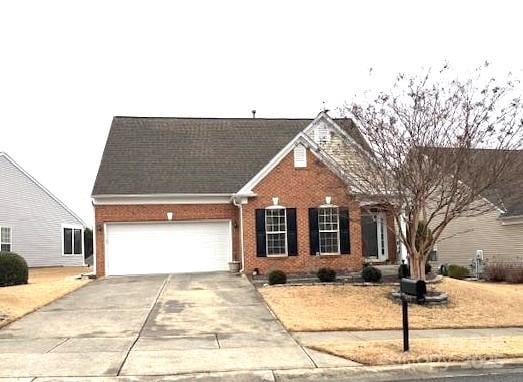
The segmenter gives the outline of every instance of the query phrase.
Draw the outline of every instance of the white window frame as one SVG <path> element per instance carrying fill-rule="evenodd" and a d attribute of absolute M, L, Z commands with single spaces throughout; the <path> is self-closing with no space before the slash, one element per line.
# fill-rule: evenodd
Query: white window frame
<path fill-rule="evenodd" d="M 319 207 L 318 208 L 318 248 L 319 254 L 324 256 L 333 255 L 340 255 L 341 251 L 340 250 L 340 226 L 339 211 L 339 207 L 334 205 L 324 205 Z M 321 229 L 320 217 L 322 209 L 337 209 L 337 230 L 332 230 Z M 322 232 L 337 232 L 337 252 L 321 252 L 321 236 Z"/>
<path fill-rule="evenodd" d="M 62 256 L 69 257 L 73 257 L 84 256 L 84 227 L 80 225 L 68 224 L 62 224 L 61 227 L 61 232 L 60 230 L 62 245 Z M 74 253 L 69 254 L 65 254 L 64 229 L 69 229 L 73 230 L 72 233 L 72 252 Z M 74 251 L 74 230 L 76 229 L 80 229 L 81 233 L 81 253 L 79 254 L 75 254 Z"/>
<path fill-rule="evenodd" d="M 286 208 L 282 206 L 270 206 L 265 209 L 265 224 L 266 230 L 265 228 L 266 240 L 266 257 L 288 257 L 288 248 L 287 225 L 287 221 Z M 273 231 L 269 232 L 267 229 L 268 226 L 267 221 L 267 211 L 273 211 L 276 210 L 283 210 L 284 216 L 284 223 L 285 231 Z M 275 235 L 278 234 L 285 234 L 285 253 L 277 254 L 269 254 L 269 235 Z"/>
<path fill-rule="evenodd" d="M 0 230 L 3 229 L 9 229 L 9 242 L 3 242 L 1 236 L 1 230 L 0 233 L 0 251 L 1 249 L 1 245 L 9 245 L 10 247 L 8 252 L 13 252 L 13 246 L 12 227 L 4 225 L 5 226 L 0 226 Z"/>

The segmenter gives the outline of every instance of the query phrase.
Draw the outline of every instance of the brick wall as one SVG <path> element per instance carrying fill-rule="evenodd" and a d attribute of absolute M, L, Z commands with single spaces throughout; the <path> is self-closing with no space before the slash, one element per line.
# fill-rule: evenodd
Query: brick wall
<path fill-rule="evenodd" d="M 105 263 L 104 240 L 103 224 L 113 222 L 143 222 L 166 221 L 166 216 L 167 212 L 173 212 L 174 216 L 173 221 L 184 221 L 210 219 L 228 219 L 232 220 L 233 232 L 233 259 L 239 259 L 239 221 L 238 208 L 230 204 L 201 204 L 199 205 L 168 204 L 164 205 L 95 205 L 96 260 L 96 273 L 99 277 L 105 275 Z"/>
<path fill-rule="evenodd" d="M 389 212 L 387 212 L 387 216 L 386 218 L 388 230 L 387 235 L 388 233 L 388 263 L 393 264 L 397 264 L 397 248 L 395 228 L 395 223 L 393 215 Z"/>
<path fill-rule="evenodd" d="M 361 245 L 360 212 L 359 202 L 347 194 L 347 186 L 307 149 L 307 168 L 294 168 L 293 156 L 292 152 L 283 159 L 276 168 L 261 181 L 254 190 L 258 197 L 249 199 L 249 203 L 244 206 L 244 237 L 245 271 L 250 273 L 257 267 L 262 274 L 274 269 L 280 269 L 288 273 L 313 272 L 323 266 L 331 267 L 341 272 L 360 270 L 363 262 Z M 296 208 L 297 218 L 298 255 L 287 257 L 256 257 L 255 208 L 265 208 L 272 205 L 272 197 L 278 197 L 280 205 L 289 208 Z M 308 209 L 317 207 L 325 203 L 325 196 L 331 196 L 333 204 L 349 208 L 350 254 L 333 256 L 310 256 Z"/>
<path fill-rule="evenodd" d="M 281 161 L 279 165 L 258 184 L 254 190 L 257 196 L 249 199 L 249 203 L 243 206 L 244 224 L 244 237 L 245 271 L 250 273 L 257 267 L 263 274 L 273 269 L 280 269 L 288 273 L 296 273 L 313 272 L 323 266 L 328 266 L 342 272 L 360 270 L 363 264 L 360 223 L 360 209 L 359 202 L 349 195 L 345 184 L 308 150 L 307 155 L 307 168 L 294 168 L 293 156 L 292 152 Z M 184 221 L 210 219 L 231 219 L 233 223 L 233 258 L 239 260 L 240 255 L 239 244 L 239 209 L 231 204 L 204 204 L 200 205 L 164 204 L 160 205 L 95 205 L 96 237 L 96 272 L 99 277 L 105 275 L 104 239 L 103 224 L 113 222 L 139 222 L 166 221 L 166 212 L 174 212 L 174 221 Z M 264 208 L 272 204 L 272 197 L 278 197 L 281 205 L 290 208 L 296 208 L 297 219 L 298 256 L 273 258 L 256 256 L 255 208 Z M 310 256 L 308 209 L 317 207 L 325 203 L 325 196 L 331 196 L 333 204 L 349 208 L 350 254 L 331 256 Z M 392 253 L 393 235 L 389 235 L 389 253 Z"/>

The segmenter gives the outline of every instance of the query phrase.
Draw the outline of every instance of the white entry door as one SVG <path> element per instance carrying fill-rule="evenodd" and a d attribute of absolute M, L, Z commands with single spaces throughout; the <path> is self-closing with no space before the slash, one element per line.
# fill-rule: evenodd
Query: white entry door
<path fill-rule="evenodd" d="M 200 221 L 195 222 L 137 223 L 112 223 L 106 225 L 105 257 L 106 275 L 196 272 L 221 271 L 228 269 L 228 263 L 232 258 L 232 237 L 230 221 Z"/>
<path fill-rule="evenodd" d="M 366 260 L 371 261 L 380 261 L 382 262 L 388 260 L 388 244 L 386 214 L 382 212 L 375 213 L 362 215 L 362 235 L 363 253 Z"/>

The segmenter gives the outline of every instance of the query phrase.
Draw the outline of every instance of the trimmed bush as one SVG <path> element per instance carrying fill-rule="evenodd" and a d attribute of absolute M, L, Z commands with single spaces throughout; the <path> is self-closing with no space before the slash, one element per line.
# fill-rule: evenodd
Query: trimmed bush
<path fill-rule="evenodd" d="M 469 275 L 469 270 L 465 267 L 459 265 L 453 264 L 452 264 L 448 266 L 448 276 L 452 278 L 461 280 L 465 278 Z"/>
<path fill-rule="evenodd" d="M 28 284 L 28 267 L 26 262 L 24 258 L 15 253 L 11 252 L 0 252 L 0 287 L 10 286 L 24 284 Z"/>
<path fill-rule="evenodd" d="M 317 273 L 317 275 L 318 279 L 322 282 L 334 282 L 336 279 L 336 271 L 330 268 L 324 267 L 325 268 L 320 268 Z"/>
<path fill-rule="evenodd" d="M 410 269 L 408 265 L 409 264 L 401 263 L 398 269 L 398 277 L 399 279 L 408 278 L 410 277 Z"/>
<path fill-rule="evenodd" d="M 446 264 L 442 264 L 440 267 L 440 271 L 441 275 L 446 276 L 448 276 L 448 265 Z"/>
<path fill-rule="evenodd" d="M 287 278 L 286 273 L 280 270 L 272 270 L 268 275 L 268 281 L 269 285 L 282 284 L 286 284 L 287 280 Z"/>
<path fill-rule="evenodd" d="M 367 266 L 363 268 L 361 275 L 362 277 L 365 282 L 380 282 L 382 278 L 382 274 L 380 270 L 377 268 L 373 266 Z"/>

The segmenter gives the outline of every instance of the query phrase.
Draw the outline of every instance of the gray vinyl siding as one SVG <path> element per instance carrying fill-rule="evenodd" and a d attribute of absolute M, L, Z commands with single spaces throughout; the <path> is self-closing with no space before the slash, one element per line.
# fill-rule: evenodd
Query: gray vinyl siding
<path fill-rule="evenodd" d="M 467 266 L 471 265 L 472 257 L 479 248 L 484 251 L 484 255 L 486 259 L 504 261 L 523 260 L 523 224 L 505 225 L 498 219 L 499 213 L 496 209 L 480 216 L 475 217 L 459 218 L 450 223 L 443 233 L 443 240 L 440 240 L 437 245 L 438 251 L 438 264 L 451 263 Z"/>
<path fill-rule="evenodd" d="M 0 172 L 1 176 L 0 189 L 0 226 L 6 226 L 11 228 L 12 242 L 12 251 L 17 253 L 24 257 L 30 267 L 47 266 L 79 266 L 84 264 L 83 255 L 67 256 L 62 256 L 62 224 L 83 225 L 78 219 L 8 160 L 5 156 L 0 155 Z"/>

